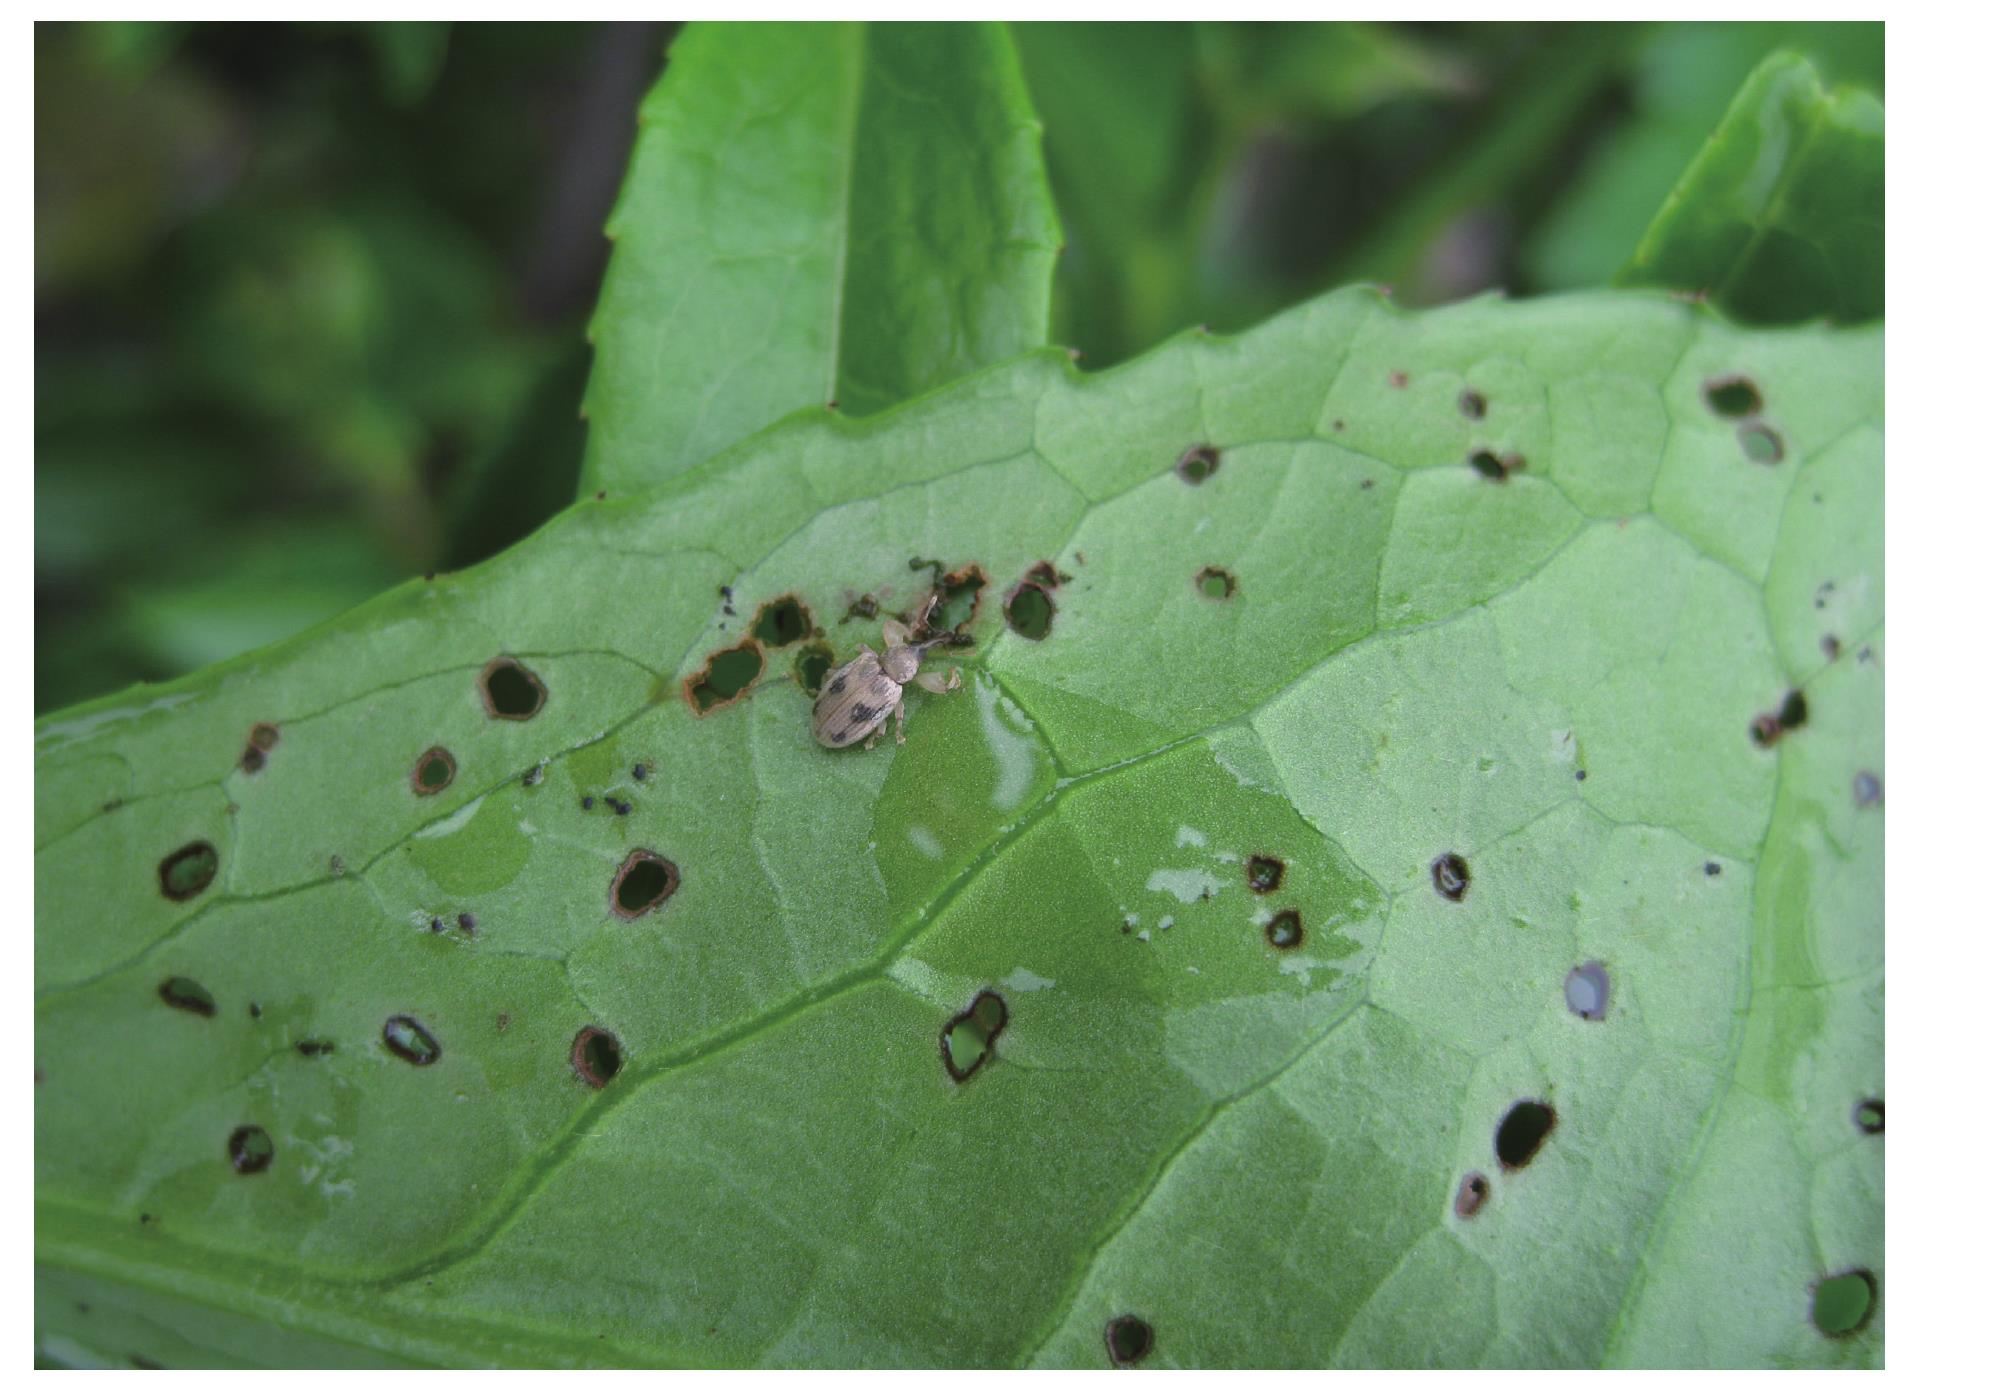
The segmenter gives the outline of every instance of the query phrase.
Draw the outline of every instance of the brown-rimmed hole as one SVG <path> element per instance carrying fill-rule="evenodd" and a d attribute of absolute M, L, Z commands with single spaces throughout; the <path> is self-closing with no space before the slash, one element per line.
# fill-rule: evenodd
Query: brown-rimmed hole
<path fill-rule="evenodd" d="M 1174 469 L 1178 477 L 1188 485 L 1199 485 L 1213 475 L 1220 467 L 1220 452 L 1217 447 L 1207 444 L 1198 444 L 1187 449 L 1180 457 Z"/>
<path fill-rule="evenodd" d="M 1762 397 L 1755 385 L 1748 378 L 1738 375 L 1728 375 L 1709 380 L 1703 387 L 1703 396 L 1709 408 L 1719 416 L 1734 418 L 1747 417 L 1762 410 Z"/>
<path fill-rule="evenodd" d="M 1468 1219 L 1476 1215 L 1483 1207 L 1489 1197 L 1490 1185 L 1488 1178 L 1481 1172 L 1474 1171 L 1468 1173 L 1460 1180 L 1453 1206 L 1456 1217 Z"/>
<path fill-rule="evenodd" d="M 216 1003 L 210 992 L 194 978 L 176 975 L 165 980 L 158 986 L 158 994 L 162 1001 L 171 1007 L 212 1018 L 216 1011 Z"/>
<path fill-rule="evenodd" d="M 1105 1326 L 1104 1333 L 1105 1347 L 1112 1363 L 1119 1367 L 1128 1367 L 1139 1363 L 1149 1355 L 1154 1345 L 1154 1330 L 1148 1323 L 1134 1314 L 1125 1314 L 1111 1319 Z"/>
<path fill-rule="evenodd" d="M 1882 1135 L 1885 1129 L 1886 1113 L 1884 1101 L 1879 1098 L 1869 1098 L 1857 1103 L 1853 1116 L 1856 1127 L 1865 1135 Z"/>
<path fill-rule="evenodd" d="M 1592 960 L 1572 968 L 1564 978 L 1565 1004 L 1570 1012 L 1587 1021 L 1601 1021 L 1605 1018 L 1610 992 L 1610 980 L 1608 972 L 1601 962 Z"/>
<path fill-rule="evenodd" d="M 876 597 L 870 594 L 865 594 L 858 597 L 849 604 L 841 620 L 846 622 L 855 618 L 868 620 L 876 619 L 880 610 L 880 605 Z"/>
<path fill-rule="evenodd" d="M 814 695 L 819 693 L 824 679 L 833 663 L 834 657 L 830 646 L 817 641 L 798 652 L 793 663 L 793 674 L 796 681 L 807 694 Z"/>
<path fill-rule="evenodd" d="M 1265 928 L 1265 940 L 1270 947 L 1279 950 L 1292 950 L 1302 945 L 1304 934 L 1301 917 L 1296 909 L 1288 909 L 1278 913 L 1269 920 Z"/>
<path fill-rule="evenodd" d="M 436 794 L 450 785 L 457 774 L 457 762 L 449 750 L 435 745 L 421 754 L 414 764 L 410 776 L 410 785 L 415 794 L 426 796 Z"/>
<path fill-rule="evenodd" d="M 787 594 L 760 605 L 751 630 L 752 636 L 768 647 L 778 649 L 792 645 L 811 633 L 814 629 L 808 607 L 792 594 Z"/>
<path fill-rule="evenodd" d="M 1879 1291 L 1874 1275 L 1865 1269 L 1851 1269 L 1822 1278 L 1812 1288 L 1811 1321 L 1824 1336 L 1836 1339 L 1844 1338 L 1865 1328 L 1874 1315 Z"/>
<path fill-rule="evenodd" d="M 581 1080 L 594 1089 L 602 1088 L 621 1070 L 623 1059 L 619 1041 L 611 1032 L 598 1026 L 588 1025 L 579 1030 L 571 1046 L 571 1063 L 574 1071 Z"/>
<path fill-rule="evenodd" d="M 1495 1131 L 1495 1151 L 1502 1166 L 1510 1171 L 1524 1168 L 1534 1157 L 1556 1124 L 1556 1114 L 1548 1103 L 1532 1100 L 1523 1100 L 1515 1103 L 1501 1119 Z"/>
<path fill-rule="evenodd" d="M 1262 854 L 1253 854 L 1246 861 L 1246 877 L 1248 886 L 1256 895 L 1264 895 L 1274 892 L 1282 886 L 1287 866 L 1283 860 Z"/>
<path fill-rule="evenodd" d="M 617 871 L 610 889 L 610 901 L 615 915 L 626 920 L 635 919 L 657 908 L 676 892 L 680 884 L 680 873 L 676 865 L 653 851 L 638 848 L 631 851 Z"/>
<path fill-rule="evenodd" d="M 1781 461 L 1785 453 L 1784 441 L 1775 430 L 1761 423 L 1748 423 L 1738 429 L 1737 440 L 1746 458 L 1754 464 L 1762 466 L 1775 466 Z"/>
<path fill-rule="evenodd" d="M 1194 585 L 1201 596 L 1210 600 L 1224 601 L 1232 598 L 1237 590 L 1237 581 L 1232 573 L 1221 567 L 1209 565 L 1199 570 L 1194 579 Z"/>
<path fill-rule="evenodd" d="M 980 605 L 982 593 L 989 580 L 981 565 L 971 562 L 952 572 L 938 572 L 931 606 L 925 614 L 916 618 L 915 630 L 951 633 L 960 633 L 972 622 Z M 932 560 L 923 560 L 923 564 L 932 564 Z"/>
<path fill-rule="evenodd" d="M 685 698 L 697 715 L 703 716 L 742 697 L 759 677 L 764 668 L 764 654 L 757 642 L 745 641 L 713 653 L 699 672 L 687 678 L 684 683 Z"/>
<path fill-rule="evenodd" d="M 1516 453 L 1499 454 L 1487 449 L 1481 449 L 1470 454 L 1468 461 L 1471 467 L 1486 479 L 1496 482 L 1505 482 L 1510 475 L 1524 469 L 1525 463 L 1524 457 Z"/>
<path fill-rule="evenodd" d="M 478 686 L 487 714 L 492 718 L 516 721 L 526 721 L 540 711 L 549 694 L 543 681 L 519 661 L 509 656 L 498 656 L 486 664 L 479 677 Z"/>
<path fill-rule="evenodd" d="M 198 895 L 210 885 L 218 871 L 219 861 L 216 849 L 209 842 L 198 840 L 185 845 L 164 858 L 158 866 L 159 887 L 163 895 L 173 901 L 185 901 Z"/>
<path fill-rule="evenodd" d="M 988 1060 L 995 1041 L 1008 1022 L 1008 1010 L 1002 998 L 993 991 L 985 990 L 977 994 L 968 1007 L 950 1020 L 941 1033 L 941 1053 L 949 1075 L 957 1084 L 966 1081 Z"/>
<path fill-rule="evenodd" d="M 1061 572 L 1049 561 L 1040 561 L 1025 571 L 1023 578 L 1025 582 L 1050 589 L 1054 589 L 1072 580 L 1070 575 Z"/>
<path fill-rule="evenodd" d="M 1461 393 L 1458 402 L 1459 409 L 1463 416 L 1472 421 L 1479 421 L 1485 418 L 1487 410 L 1487 399 L 1475 390 L 1468 389 Z"/>
<path fill-rule="evenodd" d="M 1471 881 L 1471 872 L 1467 861 L 1461 855 L 1447 851 L 1431 863 L 1431 874 L 1433 886 L 1440 895 L 1453 902 L 1461 902 L 1468 892 Z"/>
<path fill-rule="evenodd" d="M 387 1018 L 382 1031 L 383 1041 L 389 1050 L 398 1057 L 417 1066 L 425 1066 L 436 1062 L 441 1055 L 441 1049 L 436 1037 L 413 1017 L 400 1014 Z"/>
<path fill-rule="evenodd" d="M 245 1175 L 259 1173 L 269 1168 L 275 1153 L 275 1149 L 270 1135 L 260 1126 L 248 1124 L 237 1127 L 227 1139 L 227 1157 L 234 1172 Z"/>
<path fill-rule="evenodd" d="M 1050 632 L 1057 608 L 1050 591 L 1028 580 L 1015 585 L 1006 597 L 1004 609 L 1007 626 L 1016 634 L 1035 641 L 1044 639 Z"/>
<path fill-rule="evenodd" d="M 1809 717 L 1808 706 L 1802 691 L 1792 690 L 1786 695 L 1775 713 L 1760 714 L 1752 723 L 1750 731 L 1753 741 L 1760 747 L 1774 746 L 1785 733 L 1804 725 Z"/>

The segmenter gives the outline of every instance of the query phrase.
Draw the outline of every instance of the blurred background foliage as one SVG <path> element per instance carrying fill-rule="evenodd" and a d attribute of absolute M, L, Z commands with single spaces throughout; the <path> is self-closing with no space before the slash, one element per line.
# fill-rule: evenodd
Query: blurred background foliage
<path fill-rule="evenodd" d="M 620 181 L 640 100 L 675 36 L 672 25 L 116 24 L 36 26 L 36 705 L 41 712 L 134 682 L 169 677 L 295 632 L 416 573 L 468 565 L 523 536 L 572 499 L 583 441 L 584 329 L 607 253 L 600 230 Z M 1054 339 L 1104 367 L 1195 323 L 1232 331 L 1341 281 L 1383 281 L 1408 305 L 1436 304 L 1495 287 L 1516 295 L 1609 284 L 1751 69 L 1781 45 L 1810 55 L 1827 81 L 1882 93 L 1881 25 L 1029 25 L 1015 26 L 1067 238 L 1055 296 Z"/>

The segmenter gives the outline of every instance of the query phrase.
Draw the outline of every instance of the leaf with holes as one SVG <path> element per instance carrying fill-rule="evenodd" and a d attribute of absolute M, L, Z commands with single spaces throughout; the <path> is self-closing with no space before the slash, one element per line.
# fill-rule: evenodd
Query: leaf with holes
<path fill-rule="evenodd" d="M 1298 1365 L 1878 1364 L 1883 1351 L 1881 333 L 1740 331 L 1661 294 L 1611 292 L 1409 314 L 1355 290 L 1326 297 L 1233 340 L 1190 335 L 1125 368 L 1085 377 L 1053 350 L 1014 360 L 865 423 L 806 412 L 643 495 L 575 506 L 521 546 L 467 573 L 409 585 L 311 635 L 182 681 L 47 717 L 37 727 L 37 1337 L 52 1357 L 255 1362 Z M 827 750 L 813 739 L 811 685 L 940 585 L 927 670 L 960 669 L 960 691 L 906 689 L 910 741 Z"/>
<path fill-rule="evenodd" d="M 1732 315 L 1757 323 L 1790 323 L 1821 317 L 1849 323 L 1883 315 L 1884 207 L 1883 105 L 1860 89 L 1827 90 L 1808 59 L 1782 51 L 1758 66 L 1660 211 L 1618 281 L 1623 285 L 1670 287 L 1706 296 Z"/>
<path fill-rule="evenodd" d="M 616 243 L 592 330 L 597 354 L 585 404 L 590 427 L 581 493 L 628 492 L 662 481 L 795 409 L 827 403 L 857 415 L 882 409 L 981 366 L 1044 343 L 1059 227 L 1045 184 L 1037 126 L 1009 36 L 996 25 L 698 24 L 678 37 L 669 69 L 645 101 L 633 164 L 608 228 Z"/>

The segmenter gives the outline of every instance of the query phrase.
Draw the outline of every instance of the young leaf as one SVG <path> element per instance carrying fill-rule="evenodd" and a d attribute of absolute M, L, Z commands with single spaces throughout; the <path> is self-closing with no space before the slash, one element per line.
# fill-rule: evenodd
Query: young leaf
<path fill-rule="evenodd" d="M 1758 65 L 1645 234 L 1619 284 L 1664 286 L 1705 296 L 1733 316 L 1756 324 L 1792 323 L 1822 317 L 1845 323 L 1879 318 L 1883 311 L 1883 110 L 1876 98 L 1857 89 L 1825 90 L 1809 60 L 1782 51 Z"/>
<path fill-rule="evenodd" d="M 316 1358 L 440 1363 L 1850 1365 L 1881 1362 L 1880 1311 L 1813 1299 L 1832 1273 L 1882 1274 L 1881 1073 L 1881 333 L 1739 330 L 1665 296 L 1610 292 L 1410 314 L 1357 290 L 1326 297 L 1233 340 L 1190 335 L 1123 369 L 1082 377 L 1054 350 L 1011 361 L 862 424 L 805 412 L 649 493 L 572 509 L 490 564 L 402 589 L 309 635 L 179 682 L 48 717 L 36 727 L 36 1334 L 43 1354 L 185 1361 L 274 1354 L 282 1330 Z M 910 742 L 829 751 L 812 737 L 804 655 L 851 656 L 939 581 L 967 608 L 957 692 L 908 691 Z M 1037 629 L 1003 596 L 1042 591 Z"/>
<path fill-rule="evenodd" d="M 797 408 L 840 403 L 846 414 L 867 415 L 1045 340 L 1051 277 L 1059 240 L 1039 150 L 1039 134 L 1007 32 L 994 25 L 696 25 L 677 37 L 668 70 L 644 103 L 633 164 L 608 228 L 615 247 L 592 332 L 597 357 L 585 404 L 590 427 L 581 493 L 630 492 L 673 475 Z"/>

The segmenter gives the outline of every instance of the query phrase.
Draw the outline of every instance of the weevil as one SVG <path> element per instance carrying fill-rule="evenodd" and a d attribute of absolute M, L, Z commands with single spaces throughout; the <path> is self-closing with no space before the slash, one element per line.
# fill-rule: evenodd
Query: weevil
<path fill-rule="evenodd" d="M 894 723 L 897 743 L 904 743 L 904 687 L 911 683 L 938 695 L 961 687 L 960 670 L 952 667 L 945 673 L 919 673 L 926 650 L 954 638 L 948 635 L 914 644 L 911 637 L 930 614 L 935 600 L 930 596 L 918 610 L 913 628 L 892 617 L 883 624 L 883 655 L 861 643 L 857 657 L 826 676 L 814 706 L 813 727 L 816 740 L 827 748 L 842 748 L 864 738 L 868 749 L 884 734 L 889 716 Z"/>

